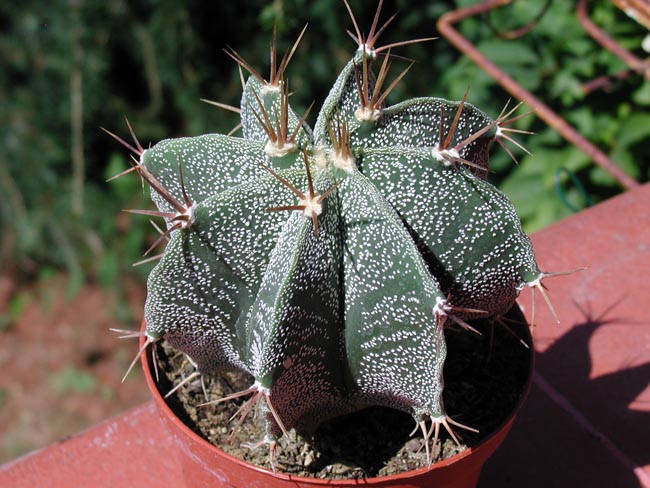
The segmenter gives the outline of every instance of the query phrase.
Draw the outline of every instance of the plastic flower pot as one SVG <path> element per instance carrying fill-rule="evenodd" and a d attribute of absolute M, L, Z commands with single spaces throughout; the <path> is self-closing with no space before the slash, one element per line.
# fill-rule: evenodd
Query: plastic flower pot
<path fill-rule="evenodd" d="M 433 464 L 429 467 L 410 471 L 395 475 L 371 478 L 343 480 L 322 479 L 302 477 L 269 471 L 236 458 L 224 452 L 199 436 L 180 420 L 167 404 L 160 392 L 152 372 L 150 355 L 142 354 L 142 364 L 146 380 L 164 424 L 169 429 L 180 460 L 186 482 L 188 487 L 250 488 L 277 488 L 350 487 L 354 486 L 420 488 L 471 488 L 476 486 L 484 463 L 495 451 L 506 437 L 528 393 L 531 383 L 534 355 L 531 348 L 527 378 L 519 402 L 504 422 L 490 435 L 478 444 L 450 458 Z M 527 343 L 531 343 L 529 332 L 526 327 Z"/>

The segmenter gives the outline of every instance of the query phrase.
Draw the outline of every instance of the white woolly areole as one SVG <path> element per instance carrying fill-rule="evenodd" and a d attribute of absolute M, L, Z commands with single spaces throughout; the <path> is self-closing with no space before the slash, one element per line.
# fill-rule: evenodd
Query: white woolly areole
<path fill-rule="evenodd" d="M 376 59 L 377 55 L 375 49 L 373 48 L 367 47 L 369 46 L 365 43 L 361 44 L 359 44 L 358 51 L 365 51 L 366 55 L 368 55 L 372 60 Z"/>
<path fill-rule="evenodd" d="M 495 137 L 497 138 L 502 137 L 503 133 L 502 129 L 497 123 L 496 128 Z"/>
<path fill-rule="evenodd" d="M 313 155 L 316 166 L 320 169 L 325 169 L 328 163 L 327 158 L 326 148 L 323 146 L 316 146 L 313 151 Z"/>
<path fill-rule="evenodd" d="M 443 423 L 447 418 L 448 420 L 448 416 L 444 415 L 435 416 L 431 415 L 429 415 L 429 418 L 434 424 L 439 423 L 437 424 Z"/>
<path fill-rule="evenodd" d="M 540 273 L 540 275 L 535 279 L 531 281 L 524 284 L 525 286 L 534 287 L 539 286 L 542 280 L 545 276 L 544 273 Z"/>
<path fill-rule="evenodd" d="M 449 314 L 452 310 L 447 300 L 440 297 L 436 297 L 436 303 L 433 308 L 433 313 L 436 320 L 436 327 L 443 327 L 446 321 Z"/>
<path fill-rule="evenodd" d="M 322 212 L 322 205 L 319 200 L 320 195 L 313 198 L 300 199 L 299 204 L 305 206 L 303 213 L 305 216 L 310 218 L 314 215 L 319 216 Z"/>
<path fill-rule="evenodd" d="M 457 150 L 453 148 L 440 150 L 438 147 L 434 147 L 431 152 L 433 157 L 438 161 L 445 165 L 445 166 L 449 166 L 453 164 L 454 160 L 460 158 L 460 154 Z"/>
<path fill-rule="evenodd" d="M 371 109 L 368 107 L 361 107 L 355 111 L 354 115 L 356 119 L 360 122 L 375 122 L 379 119 L 381 115 L 381 111 L 378 109 Z"/>
<path fill-rule="evenodd" d="M 350 154 L 345 155 L 335 152 L 330 153 L 330 158 L 333 165 L 337 168 L 344 170 L 349 173 L 353 172 L 355 168 L 355 160 L 354 156 Z"/>
<path fill-rule="evenodd" d="M 198 205 L 195 201 L 184 213 L 177 212 L 176 217 L 186 216 L 188 220 L 181 220 L 181 228 L 186 229 L 190 227 L 194 223 L 195 219 L 195 211 Z"/>
<path fill-rule="evenodd" d="M 433 308 L 434 315 L 446 317 L 451 311 L 451 307 L 446 299 L 440 297 L 436 297 L 436 303 Z"/>
<path fill-rule="evenodd" d="M 290 153 L 295 151 L 297 147 L 295 143 L 291 143 L 283 142 L 281 146 L 269 139 L 264 147 L 264 151 L 266 155 L 272 158 L 277 158 L 282 157 Z"/>
<path fill-rule="evenodd" d="M 263 386 L 262 385 L 258 380 L 255 380 L 253 384 L 250 389 L 252 390 L 253 389 L 262 394 L 266 396 L 270 395 L 270 389 Z"/>
<path fill-rule="evenodd" d="M 146 330 L 145 331 L 145 338 L 150 342 L 154 342 L 158 340 L 162 337 L 162 334 L 158 334 L 154 332 Z M 187 358 L 191 361 L 190 357 L 186 355 Z"/>
<path fill-rule="evenodd" d="M 271 93 L 276 94 L 280 93 L 281 89 L 281 81 L 278 85 L 266 84 L 263 85 L 260 90 L 260 95 L 261 95 L 263 99 L 267 94 Z"/>

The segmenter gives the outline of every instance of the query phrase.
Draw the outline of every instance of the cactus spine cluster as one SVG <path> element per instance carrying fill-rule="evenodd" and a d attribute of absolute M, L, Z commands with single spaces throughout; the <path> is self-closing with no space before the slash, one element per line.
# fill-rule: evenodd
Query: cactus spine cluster
<path fill-rule="evenodd" d="M 387 84 L 391 58 L 389 46 L 377 47 L 377 18 L 367 39 L 357 30 L 358 49 L 338 76 L 319 113 L 313 130 L 290 108 L 285 70 L 298 42 L 265 79 L 233 51 L 229 54 L 251 74 L 245 84 L 240 108 L 242 136 L 214 134 L 162 141 L 149 149 L 126 144 L 139 158 L 133 169 L 149 184 L 157 211 L 140 211 L 165 218 L 168 227 L 157 243 L 166 241 L 164 252 L 149 276 L 144 349 L 162 338 L 191 359 L 199 374 L 224 370 L 242 370 L 254 377 L 254 384 L 231 398 L 250 395 L 240 412 L 244 418 L 255 403 L 264 410 L 269 442 L 291 429 L 310 431 L 328 418 L 378 404 L 411 413 L 422 433 L 427 450 L 437 441 L 441 425 L 456 439 L 452 426 L 471 429 L 446 416 L 442 399 L 445 346 L 443 327 L 450 322 L 472 330 L 467 321 L 479 317 L 498 319 L 509 310 L 523 286 L 539 287 L 544 275 L 536 264 L 530 240 L 522 230 L 516 211 L 504 194 L 487 182 L 489 145 L 506 137 L 513 110 L 493 119 L 465 101 L 451 102 L 436 98 L 415 98 L 387 108 L 385 98 L 406 71 Z"/>

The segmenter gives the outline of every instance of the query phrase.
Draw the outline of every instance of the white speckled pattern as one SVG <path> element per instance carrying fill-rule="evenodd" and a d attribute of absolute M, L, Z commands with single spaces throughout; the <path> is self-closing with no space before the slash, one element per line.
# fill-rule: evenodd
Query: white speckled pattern
<path fill-rule="evenodd" d="M 378 404 L 410 412 L 417 421 L 444 422 L 442 371 L 447 350 L 442 329 L 447 315 L 469 320 L 473 314 L 454 311 L 454 306 L 483 310 L 494 316 L 507 312 L 522 285 L 540 277 L 529 239 L 522 231 L 516 212 L 506 197 L 484 179 L 487 174 L 488 148 L 495 135 L 492 118 L 466 103 L 447 147 L 442 144 L 460 104 L 433 98 L 417 98 L 381 110 L 377 120 L 358 121 L 353 114 L 361 107 L 354 70 L 361 53 L 342 70 L 321 110 L 313 133 L 305 124 L 298 132 L 295 152 L 274 158 L 264 149 L 268 139 L 255 114 L 263 106 L 273 125 L 279 112 L 279 92 L 266 91 L 254 77 L 247 81 L 242 99 L 243 138 L 213 135 L 165 140 L 143 153 L 142 164 L 178 201 L 183 201 L 178 162 L 182 164 L 183 181 L 189 198 L 195 206 L 194 220 L 184 228 L 172 231 L 162 259 L 149 276 L 145 316 L 149 338 L 163 337 L 193 360 L 200 372 L 236 368 L 252 374 L 287 428 L 311 430 L 326 418 Z M 346 122 L 350 141 L 336 141 L 338 146 L 349 144 L 348 165 L 335 164 L 328 125 Z M 307 212 L 300 205 L 310 193 L 302 149 L 313 177 L 315 195 L 327 195 L 317 212 Z M 438 147 L 485 169 L 440 162 Z M 164 198 L 152 191 L 152 198 L 161 211 L 174 211 Z M 282 430 L 271 415 L 266 415 L 269 433 L 280 436 Z M 289 108 L 288 124 L 292 131 L 300 120 Z M 460 146 L 461 141 L 490 126 L 470 143 Z M 370 72 L 368 86 L 374 90 L 374 77 Z"/>

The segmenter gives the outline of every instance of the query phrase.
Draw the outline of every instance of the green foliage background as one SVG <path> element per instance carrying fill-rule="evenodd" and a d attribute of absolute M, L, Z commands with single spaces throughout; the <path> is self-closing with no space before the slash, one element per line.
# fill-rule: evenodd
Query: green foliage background
<path fill-rule="evenodd" d="M 230 45 L 264 74 L 268 69 L 268 46 L 276 24 L 281 51 L 289 47 L 307 22 L 309 28 L 288 70 L 293 104 L 300 112 L 314 100 L 322 101 L 336 75 L 356 47 L 344 30 L 353 28 L 341 0 L 241 0 L 237 2 L 55 0 L 0 4 L 0 195 L 0 271 L 26 279 L 64 268 L 69 272 L 73 289 L 89 278 L 112 287 L 124 271 L 144 277 L 149 268 L 130 266 L 157 235 L 145 218 L 126 216 L 119 210 L 147 206 L 138 178 L 131 175 L 106 184 L 106 178 L 128 168 L 127 152 L 100 130 L 100 125 L 125 137 L 128 133 L 122 117 L 128 117 L 144 145 L 169 137 L 231 130 L 237 117 L 200 102 L 201 97 L 238 106 L 241 88 L 236 65 L 222 50 Z M 463 21 L 459 30 L 505 71 L 557 111 L 636 179 L 647 182 L 650 156 L 650 83 L 635 75 L 613 84 L 608 90 L 585 95 L 581 84 L 595 77 L 614 74 L 626 68 L 623 63 L 586 36 L 575 16 L 573 2 L 555 2 L 532 33 L 512 41 L 498 40 L 484 17 Z M 528 231 L 538 229 L 577 210 L 622 191 L 612 178 L 540 121 L 530 116 L 518 126 L 538 133 L 524 140 L 534 157 L 515 151 L 522 163 L 516 167 L 501 149 L 492 158 L 493 179 L 513 199 Z M 388 100 L 416 96 L 437 96 L 459 100 L 470 84 L 469 101 L 495 117 L 509 97 L 491 78 L 442 39 L 398 49 L 394 52 L 419 61 Z M 399 9 L 400 14 L 382 37 L 382 44 L 408 39 L 437 36 L 435 21 L 445 11 L 477 2 L 471 0 L 424 2 L 385 1 L 383 19 Z M 639 46 L 646 31 L 605 0 L 592 7 L 593 20 L 629 49 L 644 58 Z M 520 0 L 492 15 L 489 23 L 503 30 L 522 26 L 532 18 L 542 2 Z M 375 11 L 374 2 L 349 0 L 362 28 L 367 31 Z M 407 63 L 396 60 L 393 69 L 395 76 Z M 569 176 L 574 175 L 587 191 L 583 194 Z"/>

